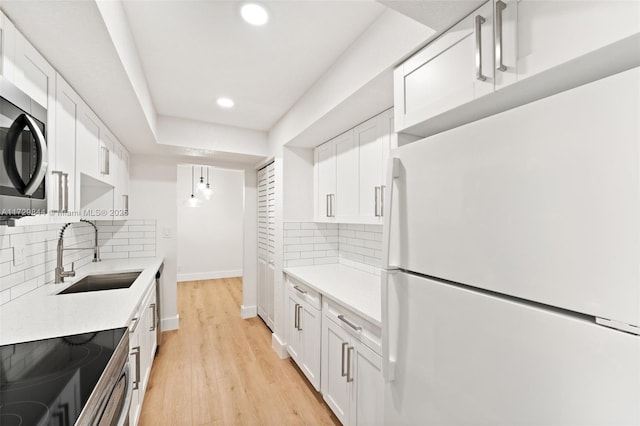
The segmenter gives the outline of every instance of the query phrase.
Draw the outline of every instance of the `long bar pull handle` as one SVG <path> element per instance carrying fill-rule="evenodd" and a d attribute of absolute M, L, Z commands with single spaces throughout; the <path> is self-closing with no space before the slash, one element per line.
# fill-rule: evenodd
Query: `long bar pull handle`
<path fill-rule="evenodd" d="M 353 345 L 347 349 L 347 383 L 349 383 L 353 382 L 354 378 L 352 374 L 352 354 L 354 350 L 354 349 Z"/>
<path fill-rule="evenodd" d="M 298 305 L 298 330 L 301 331 L 303 330 L 301 323 L 301 315 L 303 307 L 302 305 Z"/>
<path fill-rule="evenodd" d="M 69 201 L 69 176 L 68 172 L 63 174 L 64 178 L 64 208 L 63 210 L 66 214 L 69 210 L 68 211 Z"/>
<path fill-rule="evenodd" d="M 495 14 L 496 18 L 495 27 L 495 46 L 496 66 L 496 70 L 504 72 L 508 69 L 503 63 L 503 12 L 507 7 L 506 3 L 500 0 L 497 0 L 495 6 L 496 4 Z"/>
<path fill-rule="evenodd" d="M 374 189 L 374 214 L 377 218 L 378 217 L 380 216 L 379 203 L 378 204 L 379 198 L 379 192 L 380 188 L 379 186 L 375 186 Z"/>
<path fill-rule="evenodd" d="M 326 194 L 326 217 L 330 217 L 330 194 Z"/>
<path fill-rule="evenodd" d="M 156 329 L 156 305 L 157 304 L 153 303 L 148 306 L 152 309 L 153 317 L 152 327 L 150 327 L 149 331 L 155 331 Z"/>
<path fill-rule="evenodd" d="M 299 304 L 296 303 L 294 309 L 295 310 L 294 315 L 294 326 L 298 331 L 299 329 L 299 309 L 298 311 Z"/>
<path fill-rule="evenodd" d="M 487 20 L 478 14 L 475 18 L 475 56 L 476 76 L 477 80 L 484 81 L 488 78 L 482 74 L 482 46 L 481 25 Z"/>
<path fill-rule="evenodd" d="M 130 331 L 130 333 L 134 333 L 137 327 L 139 322 L 139 318 L 137 317 L 133 317 L 135 318 L 132 318 L 131 322 L 135 322 L 135 323 L 132 327 Z"/>
<path fill-rule="evenodd" d="M 331 207 L 330 211 L 330 215 L 331 217 L 335 217 L 335 203 L 334 205 L 335 199 L 335 194 L 330 194 Z"/>
<path fill-rule="evenodd" d="M 382 185 L 380 188 L 380 216 L 384 216 L 384 199 L 385 189 L 385 185 Z"/>
<path fill-rule="evenodd" d="M 345 354 L 345 350 L 348 346 L 348 342 L 344 342 L 342 343 L 341 372 L 341 376 L 343 377 L 347 376 L 348 365 L 345 369 L 345 361 L 346 359 Z"/>
<path fill-rule="evenodd" d="M 133 384 L 133 390 L 135 390 L 139 389 L 140 377 L 140 346 L 135 346 L 137 347 L 132 348 L 132 355 L 136 355 L 136 364 L 135 362 L 136 367 L 135 376 Z"/>
<path fill-rule="evenodd" d="M 350 327 L 356 331 L 361 331 L 362 329 L 362 327 L 355 324 L 349 320 L 344 317 L 344 315 L 340 314 L 342 315 L 338 315 L 338 319 L 342 321 Z"/>
<path fill-rule="evenodd" d="M 101 148 L 103 157 L 102 158 L 102 168 L 101 173 L 105 175 L 109 175 L 109 168 L 110 164 L 109 157 L 109 150 L 107 147 L 103 146 Z"/>
<path fill-rule="evenodd" d="M 57 193 L 58 203 L 57 208 L 58 209 L 53 212 L 59 213 L 63 212 L 64 205 L 63 204 L 63 177 L 64 173 L 61 171 L 51 171 L 52 175 L 56 175 L 58 178 L 58 186 Z"/>
<path fill-rule="evenodd" d="M 302 294 L 307 294 L 307 291 L 306 291 L 302 289 L 298 286 L 297 285 L 293 287 L 295 290 Z"/>

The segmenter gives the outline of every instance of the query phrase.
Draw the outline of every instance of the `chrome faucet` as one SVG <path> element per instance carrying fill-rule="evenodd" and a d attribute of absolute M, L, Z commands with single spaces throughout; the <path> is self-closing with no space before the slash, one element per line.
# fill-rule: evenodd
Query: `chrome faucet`
<path fill-rule="evenodd" d="M 93 249 L 94 255 L 92 262 L 97 262 L 101 261 L 99 254 L 98 237 L 98 229 L 95 224 L 85 219 L 79 220 L 90 225 L 95 229 L 95 242 L 94 247 L 84 247 L 78 248 L 74 247 L 70 248 L 64 248 L 63 240 L 64 232 L 72 223 L 66 223 L 62 228 L 60 232 L 57 244 L 57 265 L 55 269 L 55 283 L 63 283 L 65 277 L 75 277 L 74 262 L 72 262 L 71 271 L 64 271 L 63 260 L 63 252 L 67 250 L 82 250 Z"/>

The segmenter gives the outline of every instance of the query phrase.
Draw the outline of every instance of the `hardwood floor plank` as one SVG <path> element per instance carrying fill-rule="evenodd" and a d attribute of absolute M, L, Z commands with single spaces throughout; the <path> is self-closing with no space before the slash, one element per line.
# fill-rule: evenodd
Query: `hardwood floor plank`
<path fill-rule="evenodd" d="M 184 282 L 178 285 L 178 310 L 180 317 L 180 330 L 163 333 L 162 346 L 153 366 L 139 422 L 141 426 L 154 425 L 339 425 L 340 423 L 292 360 L 281 360 L 271 348 L 271 332 L 258 317 L 244 320 L 239 316 L 242 297 L 242 283 L 240 278 L 225 279 Z"/>

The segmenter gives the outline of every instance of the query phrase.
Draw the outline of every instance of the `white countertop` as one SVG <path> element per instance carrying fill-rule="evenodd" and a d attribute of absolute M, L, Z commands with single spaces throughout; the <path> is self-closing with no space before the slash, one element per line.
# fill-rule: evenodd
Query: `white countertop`
<path fill-rule="evenodd" d="M 338 303 L 362 316 L 376 325 L 381 326 L 381 277 L 370 273 L 364 272 L 342 264 L 305 266 L 284 268 L 283 272 L 297 279 Z"/>
<path fill-rule="evenodd" d="M 95 263 L 90 263 L 77 270 L 76 278 L 66 278 L 66 283 L 45 285 L 27 294 L 0 307 L 0 346 L 21 342 L 129 326 L 129 321 L 135 309 L 151 283 L 155 282 L 155 275 L 163 259 L 159 258 L 135 258 L 137 259 L 105 260 Z M 130 288 L 60 295 L 56 294 L 88 274 L 133 271 L 143 271 Z"/>

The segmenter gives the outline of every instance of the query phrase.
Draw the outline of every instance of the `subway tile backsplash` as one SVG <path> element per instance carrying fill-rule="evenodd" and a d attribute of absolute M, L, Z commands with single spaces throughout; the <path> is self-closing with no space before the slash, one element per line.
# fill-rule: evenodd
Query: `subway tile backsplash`
<path fill-rule="evenodd" d="M 56 249 L 58 237 L 63 224 L 42 225 L 13 227 L 0 226 L 0 305 L 15 299 L 37 288 L 54 281 L 54 272 L 56 265 Z M 100 255 L 102 259 L 145 257 L 156 257 L 156 220 L 123 220 L 115 221 L 107 220 L 95 222 L 98 228 Z M 86 224 L 74 224 L 66 229 L 64 236 L 64 247 L 93 247 L 94 231 L 92 227 Z M 89 250 L 68 251 L 64 253 L 64 268 L 69 269 L 74 261 L 76 270 L 92 261 L 93 251 Z M 16 264 L 14 258 L 21 258 L 16 251 L 23 247 L 23 262 Z"/>
<path fill-rule="evenodd" d="M 285 267 L 340 263 L 368 272 L 378 274 L 382 264 L 382 225 L 344 224 L 317 223 L 311 222 L 287 222 L 284 224 L 283 255 Z"/>

